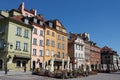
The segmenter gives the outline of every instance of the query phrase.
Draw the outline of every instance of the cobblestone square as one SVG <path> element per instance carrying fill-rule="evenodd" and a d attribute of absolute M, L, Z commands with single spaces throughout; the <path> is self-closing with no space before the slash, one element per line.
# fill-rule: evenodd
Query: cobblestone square
<path fill-rule="evenodd" d="M 15 75 L 11 74 L 13 75 L 8 74 L 10 75 L 6 75 L 0 76 L 0 80 L 62 80 L 64 79 L 59 79 L 47 77 L 34 75 L 29 74 L 25 74 L 21 75 L 23 74 Z M 63 80 L 120 80 L 120 71 L 113 73 L 99 73 L 96 75 L 91 75 L 87 77 L 78 78 L 66 79 Z"/>

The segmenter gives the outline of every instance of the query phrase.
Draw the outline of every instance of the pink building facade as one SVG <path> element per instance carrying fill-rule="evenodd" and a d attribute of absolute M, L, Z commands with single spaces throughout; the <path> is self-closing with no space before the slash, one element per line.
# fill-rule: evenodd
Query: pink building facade
<path fill-rule="evenodd" d="M 32 36 L 32 42 L 31 57 L 31 69 L 40 68 L 44 67 L 43 66 L 43 61 L 44 47 L 44 29 L 43 25 L 45 20 L 44 19 L 40 14 L 38 17 L 36 10 L 34 9 L 29 10 L 25 9 L 24 4 L 23 2 L 19 7 L 18 9 L 22 14 L 24 16 L 28 16 L 31 23 L 33 27 L 34 27 L 32 33 L 33 31 Z"/>

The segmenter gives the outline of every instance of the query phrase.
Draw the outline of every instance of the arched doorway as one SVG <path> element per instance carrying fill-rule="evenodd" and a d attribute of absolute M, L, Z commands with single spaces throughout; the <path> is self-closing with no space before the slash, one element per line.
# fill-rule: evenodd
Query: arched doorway
<path fill-rule="evenodd" d="M 3 62 L 0 58 L 0 69 L 2 69 Z"/>

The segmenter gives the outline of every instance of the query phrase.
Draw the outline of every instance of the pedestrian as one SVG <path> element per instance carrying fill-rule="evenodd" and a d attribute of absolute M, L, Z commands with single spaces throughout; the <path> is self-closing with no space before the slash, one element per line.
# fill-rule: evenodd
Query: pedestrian
<path fill-rule="evenodd" d="M 26 72 L 26 66 L 24 66 L 24 72 Z"/>

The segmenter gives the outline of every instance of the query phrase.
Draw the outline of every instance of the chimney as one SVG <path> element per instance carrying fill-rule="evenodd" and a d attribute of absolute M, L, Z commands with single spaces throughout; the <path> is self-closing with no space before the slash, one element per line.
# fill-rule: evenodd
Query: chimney
<path fill-rule="evenodd" d="M 74 35 L 71 31 L 69 34 L 71 39 L 72 37 L 73 39 Z"/>
<path fill-rule="evenodd" d="M 35 17 L 37 15 L 37 11 L 38 10 L 34 9 L 29 10 L 32 11 Z"/>
<path fill-rule="evenodd" d="M 24 2 L 22 2 L 18 9 L 19 10 L 22 12 L 24 9 Z"/>

